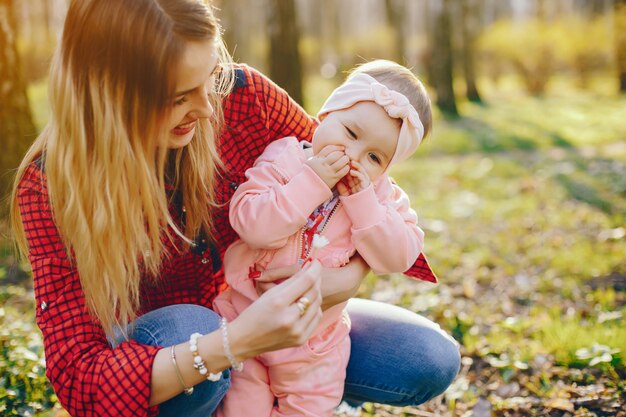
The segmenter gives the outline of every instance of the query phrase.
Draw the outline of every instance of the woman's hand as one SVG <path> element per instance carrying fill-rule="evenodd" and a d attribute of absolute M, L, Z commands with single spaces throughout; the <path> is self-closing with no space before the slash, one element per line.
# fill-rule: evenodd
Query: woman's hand
<path fill-rule="evenodd" d="M 271 288 L 283 281 L 293 276 L 299 272 L 301 267 L 297 264 L 287 266 L 267 269 L 268 270 L 263 271 L 259 277 L 255 279 L 256 289 L 259 296 L 263 294 Z"/>
<path fill-rule="evenodd" d="M 270 288 L 228 325 L 229 340 L 231 351 L 237 360 L 245 360 L 264 352 L 303 344 L 318 326 L 322 316 L 322 307 L 327 308 L 344 301 L 355 295 L 362 279 L 368 271 L 368 265 L 356 254 L 347 265 L 341 268 L 324 268 L 322 281 L 322 268 L 318 261 L 313 261 L 308 269 L 301 270 L 297 265 L 265 271 L 260 279 Z M 177 379 L 171 360 L 169 349 L 163 349 L 158 352 L 153 363 L 150 405 L 159 404 L 182 392 L 181 386 L 170 382 Z M 202 337 L 198 341 L 199 350 L 211 372 L 220 372 L 230 365 L 224 354 L 222 336 L 219 329 Z M 178 344 L 177 359 L 184 380 L 190 387 L 203 381 L 204 377 L 191 366 L 194 360 L 187 343 Z M 303 296 L 309 300 L 309 306 L 302 315 L 298 302 Z M 279 284 L 273 283 L 286 278 L 290 278 Z"/>
<path fill-rule="evenodd" d="M 322 274 L 321 292 L 323 300 L 322 303 L 322 310 L 325 310 L 335 305 L 345 301 L 355 296 L 363 279 L 369 271 L 369 267 L 358 253 L 351 258 L 349 263 L 343 267 L 337 268 L 330 268 L 322 267 Z M 260 277 L 256 279 L 256 288 L 258 294 L 262 294 L 278 284 L 275 284 L 297 273 L 300 268 L 298 264 L 288 266 L 264 270 Z"/>
<path fill-rule="evenodd" d="M 241 361 L 265 352 L 303 344 L 311 335 L 318 325 L 322 317 L 321 308 L 322 301 L 320 272 L 322 266 L 315 260 L 310 267 L 298 272 L 287 280 L 269 289 L 256 301 L 247 308 L 234 320 L 229 325 L 230 342 L 233 354 Z M 298 301 L 306 297 L 310 303 L 302 314 L 302 306 L 298 306 Z"/>
<path fill-rule="evenodd" d="M 369 272 L 370 268 L 360 255 L 356 253 L 345 266 L 338 268 L 323 268 L 322 275 L 322 295 L 323 299 L 322 306 L 323 311 L 356 296 L 362 281 Z"/>

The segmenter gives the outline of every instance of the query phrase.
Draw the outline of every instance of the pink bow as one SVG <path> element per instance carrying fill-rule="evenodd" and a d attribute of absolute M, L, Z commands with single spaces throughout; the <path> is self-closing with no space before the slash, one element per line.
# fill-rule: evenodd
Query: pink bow
<path fill-rule="evenodd" d="M 358 74 L 351 77 L 339 87 L 333 91 L 324 104 L 318 114 L 320 121 L 330 112 L 349 108 L 360 101 L 372 101 L 383 107 L 389 116 L 393 118 L 398 118 L 403 120 L 395 152 L 389 165 L 403 161 L 412 155 L 423 138 L 424 128 L 417 112 L 404 95 L 383 85 L 367 74 Z"/>

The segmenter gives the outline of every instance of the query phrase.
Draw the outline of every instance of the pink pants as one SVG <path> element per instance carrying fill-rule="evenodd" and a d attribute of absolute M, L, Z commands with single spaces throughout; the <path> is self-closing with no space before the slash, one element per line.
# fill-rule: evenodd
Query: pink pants
<path fill-rule="evenodd" d="M 350 323 L 345 311 L 329 325 L 320 330 L 302 346 L 265 353 L 244 362 L 244 370 L 240 372 L 232 371 L 231 376 L 231 386 L 221 404 L 215 412 L 215 417 L 292 417 L 332 417 L 334 408 L 340 403 L 343 393 L 345 376 L 350 350 L 350 341 L 349 337 Z M 216 305 L 220 314 L 232 321 L 234 311 L 233 306 L 224 299 L 229 297 L 225 294 Z"/>

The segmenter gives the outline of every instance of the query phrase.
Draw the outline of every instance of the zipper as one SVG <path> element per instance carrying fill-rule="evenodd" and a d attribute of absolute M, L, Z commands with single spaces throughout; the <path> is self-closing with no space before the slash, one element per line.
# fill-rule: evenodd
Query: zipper
<path fill-rule="evenodd" d="M 339 199 L 337 202 L 329 214 L 329 215 L 321 230 L 320 230 L 318 234 L 321 235 L 322 231 L 323 232 L 330 221 L 335 212 L 338 208 L 340 206 L 341 202 Z"/>
<path fill-rule="evenodd" d="M 297 256 L 298 262 L 303 262 L 309 255 L 312 249 L 312 244 L 304 255 L 302 259 L 300 256 L 301 252 L 304 245 L 305 234 L 304 232 L 305 228 L 303 226 L 300 230 L 300 235 L 298 241 Z M 321 236 L 323 231 L 324 231 L 334 214 L 340 205 L 341 203 L 339 199 L 329 214 L 321 229 L 316 234 Z"/>

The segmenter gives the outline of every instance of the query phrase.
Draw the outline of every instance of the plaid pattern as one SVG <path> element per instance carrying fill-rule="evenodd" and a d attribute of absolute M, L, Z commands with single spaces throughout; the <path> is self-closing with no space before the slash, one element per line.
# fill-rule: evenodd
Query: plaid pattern
<path fill-rule="evenodd" d="M 43 334 L 48 376 L 62 405 L 74 416 L 137 416 L 156 415 L 159 407 L 148 407 L 152 363 L 159 348 L 141 345 L 133 341 L 123 342 L 112 350 L 101 327 L 87 313 L 79 278 L 63 246 L 50 209 L 45 174 L 36 160 L 26 170 L 19 184 L 18 202 L 29 248 L 29 259 L 32 266 L 36 303 L 36 321 Z M 145 279 L 142 286 L 141 314 L 167 305 L 189 303 L 211 307 L 212 300 L 225 285 L 222 272 L 213 273 L 212 250 L 221 256 L 236 237 L 228 222 L 228 202 L 239 184 L 245 180 L 244 174 L 270 141 L 287 136 L 293 136 L 310 141 L 316 122 L 281 89 L 261 74 L 244 65 L 238 65 L 236 89 L 225 101 L 226 128 L 220 139 L 220 152 L 226 166 L 216 183 L 218 202 L 226 204 L 216 212 L 216 243 L 199 252 L 177 253 L 173 246 L 180 242 L 167 243 L 167 248 L 173 255 L 163 263 L 160 281 Z M 419 261 L 408 273 L 423 279 L 435 280 L 425 260 L 421 255 Z M 172 216 L 179 219 L 180 208 L 172 207 Z"/>

